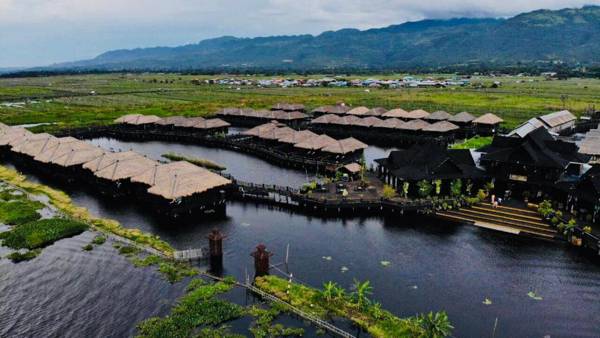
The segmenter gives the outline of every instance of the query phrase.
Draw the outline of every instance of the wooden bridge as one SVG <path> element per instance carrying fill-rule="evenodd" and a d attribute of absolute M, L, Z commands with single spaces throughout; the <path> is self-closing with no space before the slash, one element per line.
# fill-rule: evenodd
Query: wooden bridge
<path fill-rule="evenodd" d="M 173 258 L 177 261 L 187 261 L 200 260 L 208 258 L 208 250 L 207 250 L 203 248 L 198 248 L 196 249 L 191 249 L 179 251 L 175 251 L 173 255 Z"/>
<path fill-rule="evenodd" d="M 339 337 L 348 338 L 357 338 L 348 332 L 343 330 L 332 324 L 302 310 L 287 302 L 252 285 L 248 279 L 247 279 L 245 283 L 241 283 L 235 280 L 235 285 L 246 289 L 258 295 L 264 299 L 283 305 L 291 312 L 321 328 Z M 216 281 L 225 281 L 225 279 L 205 272 L 201 274 Z"/>

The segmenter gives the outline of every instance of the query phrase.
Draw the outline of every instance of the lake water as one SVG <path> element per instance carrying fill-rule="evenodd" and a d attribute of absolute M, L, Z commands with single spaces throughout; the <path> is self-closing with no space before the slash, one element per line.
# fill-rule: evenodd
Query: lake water
<path fill-rule="evenodd" d="M 446 310 L 455 327 L 454 337 L 490 337 L 497 319 L 496 337 L 600 337 L 600 266 L 597 261 L 561 244 L 522 238 L 473 227 L 456 225 L 429 218 L 418 217 L 323 219 L 252 204 L 228 203 L 226 219 L 198 219 L 187 224 L 157 220 L 142 206 L 129 202 L 106 200 L 91 192 L 50 182 L 44 182 L 67 191 L 77 204 L 88 207 L 95 215 L 120 220 L 124 225 L 157 234 L 177 248 L 181 249 L 206 245 L 206 236 L 213 227 L 219 227 L 228 237 L 225 243 L 224 272 L 242 279 L 247 271 L 252 274 L 253 265 L 250 253 L 258 243 L 264 243 L 274 254 L 272 263 L 283 262 L 286 245 L 290 245 L 289 271 L 301 281 L 317 287 L 332 279 L 348 289 L 354 278 L 371 281 L 375 289 L 372 298 L 397 315 L 406 316 L 422 312 Z M 107 332 L 132 333 L 136 321 L 146 316 L 164 313 L 168 303 L 182 291 L 177 287 L 168 287 L 159 277 L 135 270 L 120 257 L 108 254 L 95 259 L 74 258 L 49 251 L 32 262 L 15 265 L 5 260 L 0 261 L 0 325 L 11 325 L 13 332 L 33 332 L 18 329 L 40 325 L 39 332 L 56 332 L 69 336 L 89 336 L 83 327 L 78 326 L 76 316 L 81 310 L 89 327 L 101 328 Z M 220 158 L 233 175 L 241 179 L 292 185 L 303 182 L 306 173 L 283 169 L 243 154 L 236 154 L 235 160 L 220 151 L 158 142 L 130 143 L 103 139 L 94 141 L 104 146 L 129 148 L 157 157 L 166 149 L 175 147 L 186 155 L 203 155 L 219 163 Z M 43 305 L 26 307 L 35 310 L 4 313 L 22 302 Z M 83 244 L 78 243 L 66 252 L 78 252 Z M 543 300 L 534 300 L 526 294 L 534 291 Z M 120 328 L 114 328 L 109 318 L 115 318 Z M 123 310 L 129 302 L 133 303 L 130 311 Z M 491 305 L 482 304 L 486 297 L 492 301 Z M 44 266 L 39 273 L 35 271 L 41 262 Z M 68 245 L 68 239 L 54 246 Z M 382 266 L 381 261 L 390 261 L 389 266 Z"/>

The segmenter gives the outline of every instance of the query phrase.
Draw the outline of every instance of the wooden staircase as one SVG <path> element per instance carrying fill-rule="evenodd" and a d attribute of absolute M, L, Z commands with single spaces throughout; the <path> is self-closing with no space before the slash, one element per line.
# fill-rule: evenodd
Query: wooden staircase
<path fill-rule="evenodd" d="M 556 235 L 556 229 L 551 228 L 541 217 L 537 211 L 523 208 L 517 208 L 505 206 L 499 206 L 495 209 L 490 203 L 479 203 L 469 207 L 467 207 L 456 210 L 448 210 L 436 212 L 436 215 L 444 219 L 471 224 L 481 227 L 511 233 L 521 235 L 531 236 L 546 239 L 553 239 Z"/>

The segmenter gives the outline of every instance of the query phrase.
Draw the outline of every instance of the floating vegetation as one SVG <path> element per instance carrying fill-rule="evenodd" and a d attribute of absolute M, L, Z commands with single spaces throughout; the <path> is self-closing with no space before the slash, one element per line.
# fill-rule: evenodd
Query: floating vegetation
<path fill-rule="evenodd" d="M 485 305 L 491 305 L 492 303 L 492 302 L 489 298 L 485 298 L 483 302 L 481 302 Z"/>
<path fill-rule="evenodd" d="M 211 161 L 207 159 L 198 158 L 194 157 L 190 157 L 178 154 L 172 153 L 168 153 L 166 154 L 162 154 L 161 156 L 172 161 L 186 161 L 195 165 L 208 169 L 218 171 L 222 171 L 226 170 L 226 167 Z"/>
<path fill-rule="evenodd" d="M 36 249 L 34 250 L 29 250 L 23 253 L 22 253 L 18 251 L 12 253 L 6 256 L 8 258 L 12 260 L 12 262 L 16 263 L 30 260 L 36 257 L 41 253 L 41 249 Z"/>
<path fill-rule="evenodd" d="M 444 337 L 450 335 L 452 328 L 447 316 L 444 312 L 428 314 L 416 317 L 400 318 L 385 310 L 377 303 L 372 303 L 365 297 L 369 293 L 368 282 L 358 283 L 356 291 L 350 294 L 343 292 L 331 292 L 326 295 L 326 289 L 322 291 L 294 283 L 290 284 L 287 280 L 274 276 L 257 277 L 255 282 L 256 286 L 295 306 L 324 320 L 331 317 L 342 317 L 350 320 L 367 331 L 374 337 Z M 328 287 L 333 289 L 334 283 L 330 283 Z"/>
<path fill-rule="evenodd" d="M 98 236 L 95 236 L 91 243 L 95 245 L 101 245 L 105 243 L 106 241 L 106 237 L 101 235 L 96 235 Z"/>
<path fill-rule="evenodd" d="M 197 268 L 193 267 L 186 263 L 168 260 L 156 255 L 149 255 L 143 258 L 129 256 L 131 261 L 136 267 L 141 267 L 158 266 L 158 271 L 171 283 L 175 283 L 180 281 L 187 277 L 195 276 L 199 274 L 199 270 Z"/>
<path fill-rule="evenodd" d="M 271 303 L 271 308 L 265 309 L 255 305 L 251 307 L 248 311 L 249 314 L 256 318 L 249 330 L 256 338 L 271 337 L 302 336 L 304 335 L 304 328 L 286 327 L 281 324 L 272 324 L 273 321 L 284 309 L 281 304 L 275 303 Z"/>
<path fill-rule="evenodd" d="M 387 267 L 390 266 L 391 262 L 389 261 L 384 261 L 386 260 L 380 262 L 380 263 L 383 267 Z"/>
<path fill-rule="evenodd" d="M 330 256 L 323 256 L 321 257 L 325 260 L 330 261 L 332 260 L 332 257 Z"/>
<path fill-rule="evenodd" d="M 9 231 L 0 233 L 0 240 L 2 240 L 4 245 L 14 249 L 32 249 L 41 248 L 51 244 L 58 240 L 80 234 L 88 228 L 86 224 L 68 219 L 55 218 L 53 219 L 45 219 L 18 225 Z"/>
<path fill-rule="evenodd" d="M 344 273 L 350 270 L 348 269 L 350 268 L 345 267 L 347 266 L 342 266 L 341 268 L 341 272 Z"/>
<path fill-rule="evenodd" d="M 527 295 L 531 298 L 538 301 L 543 300 L 543 298 L 535 293 L 534 291 L 529 291 Z"/>
<path fill-rule="evenodd" d="M 218 282 L 214 284 L 208 284 L 204 281 L 198 282 L 196 278 L 188 286 L 187 292 L 172 309 L 170 315 L 165 317 L 155 317 L 145 320 L 138 325 L 138 337 L 154 337 L 158 338 L 169 337 L 190 337 L 200 327 L 202 334 L 198 337 L 239 337 L 229 332 L 228 328 L 219 325 L 233 319 L 241 317 L 245 314 L 245 309 L 236 304 L 216 299 L 216 295 L 227 292 L 232 288 L 233 284 L 225 282 Z"/>
<path fill-rule="evenodd" d="M 84 246 L 83 245 L 82 250 L 87 251 L 92 251 L 94 247 L 93 246 L 92 244 L 88 244 Z"/>
<path fill-rule="evenodd" d="M 134 246 L 122 246 L 118 248 L 119 254 L 127 256 L 130 256 L 136 254 L 140 252 L 140 249 Z"/>
<path fill-rule="evenodd" d="M 0 201 L 0 222 L 5 224 L 16 225 L 35 221 L 41 218 L 41 215 L 37 211 L 45 206 L 40 202 L 34 201 L 15 195 L 9 195 L 16 200 Z"/>

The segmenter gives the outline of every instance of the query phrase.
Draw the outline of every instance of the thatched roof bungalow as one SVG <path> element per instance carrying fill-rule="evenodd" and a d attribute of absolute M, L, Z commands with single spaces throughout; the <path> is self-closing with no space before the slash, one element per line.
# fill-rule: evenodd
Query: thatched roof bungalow
<path fill-rule="evenodd" d="M 431 122 L 444 121 L 449 120 L 452 116 L 452 115 L 445 111 L 435 111 L 425 118 L 424 119 Z"/>
<path fill-rule="evenodd" d="M 34 157 L 45 151 L 48 144 L 52 139 L 56 139 L 54 136 L 47 133 L 42 133 L 38 134 L 33 134 L 25 138 L 20 142 L 12 146 L 12 151 L 16 153 L 27 155 L 33 158 Z"/>
<path fill-rule="evenodd" d="M 308 150 L 319 150 L 337 142 L 338 141 L 324 134 L 323 134 L 316 137 L 307 139 L 305 141 L 295 144 L 294 147 L 299 149 Z"/>
<path fill-rule="evenodd" d="M 398 108 L 387 111 L 386 113 L 382 114 L 382 117 L 387 118 L 400 118 L 398 119 L 406 118 L 406 117 L 408 113 L 407 111 L 401 108 Z"/>
<path fill-rule="evenodd" d="M 316 118 L 311 121 L 311 124 L 330 124 L 334 123 L 340 119 L 340 116 L 333 114 L 324 114 L 326 115 L 322 115 Z"/>
<path fill-rule="evenodd" d="M 431 125 L 427 122 L 423 120 L 419 119 L 414 119 L 416 120 L 411 120 L 401 125 L 398 129 L 412 131 L 418 131 Z"/>
<path fill-rule="evenodd" d="M 10 146 L 19 144 L 21 142 L 25 141 L 28 137 L 34 134 L 26 129 L 22 128 L 14 127 L 10 127 L 12 128 L 0 131 L 0 146 Z"/>
<path fill-rule="evenodd" d="M 311 112 L 315 116 L 327 114 L 344 115 L 352 108 L 345 105 L 326 105 L 328 106 L 323 106 L 316 108 Z"/>
<path fill-rule="evenodd" d="M 479 117 L 472 121 L 472 122 L 475 127 L 477 132 L 481 134 L 486 135 L 494 134 L 497 130 L 498 126 L 505 121 L 499 117 L 491 113 L 487 113 Z"/>
<path fill-rule="evenodd" d="M 362 106 L 358 106 L 360 107 L 356 107 L 346 112 L 347 115 L 361 116 L 366 115 L 370 110 L 369 108 Z"/>
<path fill-rule="evenodd" d="M 123 179 L 127 179 L 140 174 L 153 168 L 157 162 L 153 160 L 149 159 L 142 155 L 132 151 L 126 151 L 128 152 L 106 153 L 91 161 L 84 164 L 83 168 L 91 171 L 96 177 L 115 182 Z"/>
<path fill-rule="evenodd" d="M 288 112 L 304 112 L 306 107 L 302 104 L 297 104 L 281 103 L 277 103 L 271 107 L 271 110 L 278 110 Z"/>
<path fill-rule="evenodd" d="M 460 129 L 458 126 L 450 122 L 446 121 L 441 121 L 434 123 L 424 127 L 421 129 L 425 132 L 436 133 L 446 133 L 454 131 Z"/>
<path fill-rule="evenodd" d="M 387 109 L 386 109 L 382 107 L 376 107 L 371 109 L 363 115 L 367 116 L 371 116 L 380 117 L 387 112 Z"/>
<path fill-rule="evenodd" d="M 475 120 L 475 116 L 467 112 L 461 112 L 449 118 L 448 121 L 458 125 L 461 126 L 465 126 L 469 124 L 474 120 Z"/>
<path fill-rule="evenodd" d="M 241 133 L 242 135 L 251 136 L 257 137 L 260 138 L 264 135 L 266 135 L 270 130 L 282 127 L 285 125 L 275 121 L 271 121 L 271 122 L 254 127 Z"/>
<path fill-rule="evenodd" d="M 368 145 L 354 138 L 350 137 L 345 139 L 339 140 L 328 145 L 322 148 L 321 147 L 321 151 L 334 154 L 338 154 L 343 155 L 353 153 L 357 151 L 367 149 Z"/>
<path fill-rule="evenodd" d="M 279 142 L 289 144 L 296 144 L 302 142 L 303 142 L 309 139 L 318 137 L 318 134 L 316 134 L 309 130 L 304 130 L 300 131 L 296 131 L 295 133 L 291 134 L 285 135 L 278 139 Z"/>
<path fill-rule="evenodd" d="M 422 119 L 426 118 L 430 115 L 427 111 L 420 109 L 416 109 L 418 110 L 414 110 L 407 113 L 404 118 L 409 120 L 416 119 Z"/>
<path fill-rule="evenodd" d="M 262 139 L 269 140 L 274 140 L 276 141 L 283 137 L 290 136 L 296 133 L 297 132 L 293 129 L 286 126 L 283 127 L 275 128 L 273 128 L 268 130 L 260 134 L 258 137 Z"/>
<path fill-rule="evenodd" d="M 60 138 L 54 138 L 50 139 L 46 145 L 44 150 L 34 157 L 36 161 L 44 163 L 49 163 L 59 149 L 63 149 L 68 146 L 72 143 L 79 142 L 83 142 L 73 137 L 62 137 Z"/>

